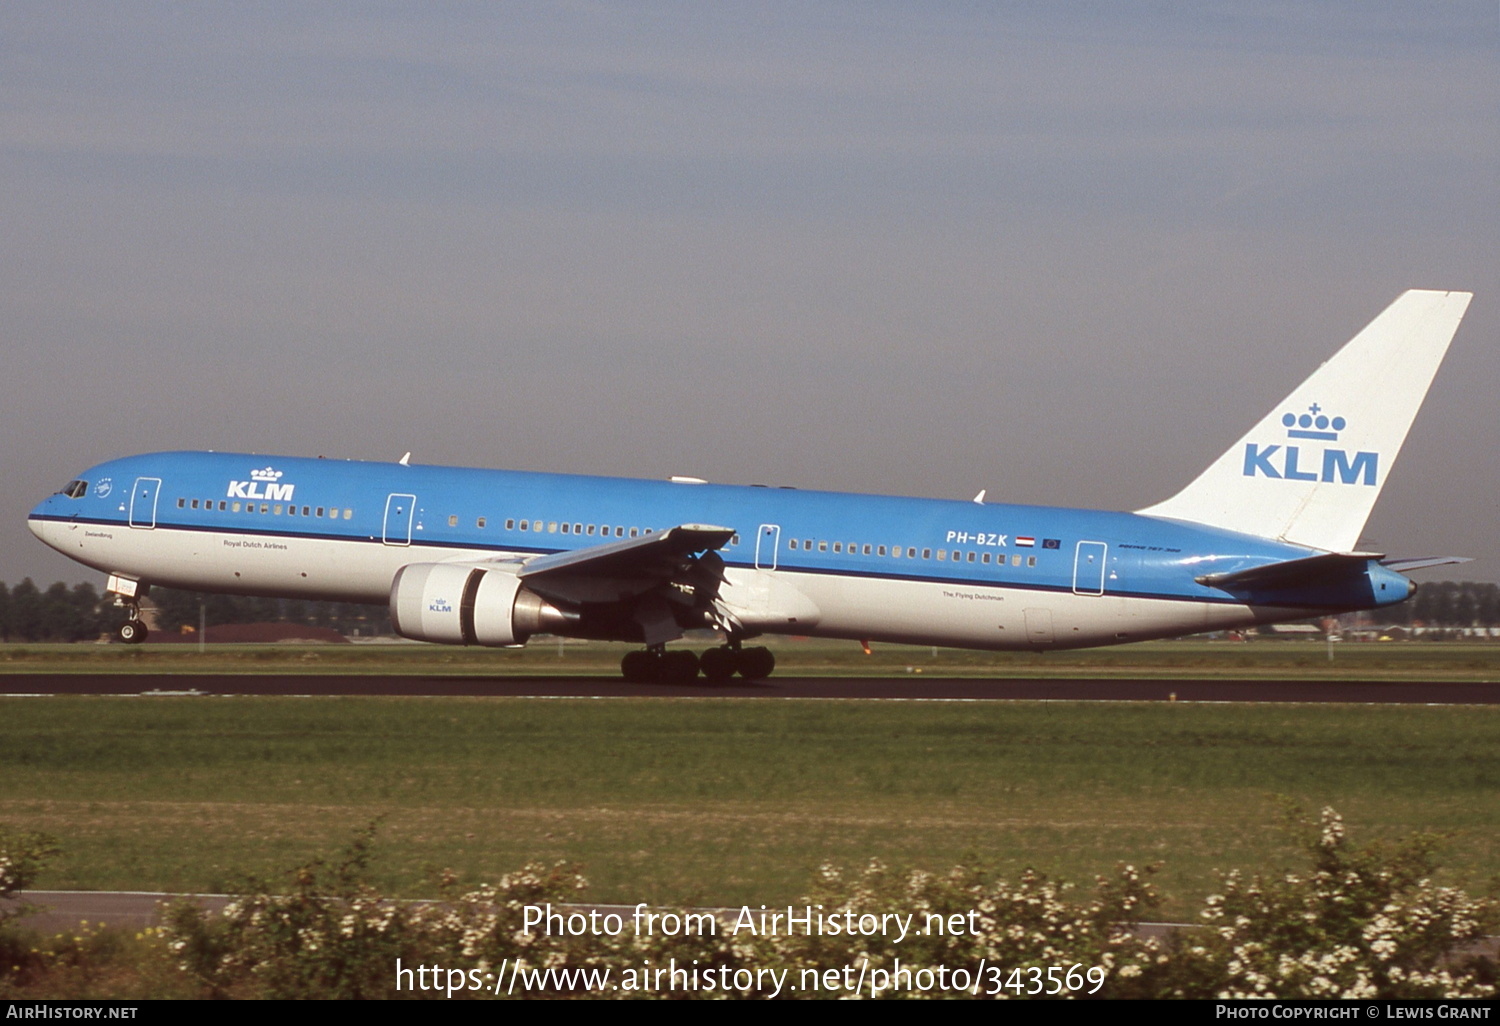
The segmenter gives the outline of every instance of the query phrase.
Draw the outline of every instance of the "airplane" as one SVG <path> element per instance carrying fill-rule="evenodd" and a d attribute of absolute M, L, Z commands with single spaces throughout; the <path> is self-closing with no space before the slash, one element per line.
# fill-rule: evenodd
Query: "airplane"
<path fill-rule="evenodd" d="M 1363 610 L 1401 602 L 1417 589 L 1402 571 L 1466 560 L 1447 557 L 1399 560 L 1357 549 L 1360 534 L 1471 298 L 1468 292 L 1412 290 L 1403 294 L 1179 493 L 1131 513 L 993 503 L 892 497 L 709 483 L 697 478 L 642 480 L 413 465 L 408 456 L 391 463 L 208 452 L 166 452 L 111 460 L 88 470 L 31 510 L 28 526 L 45 544 L 107 575 L 106 591 L 129 610 L 117 639 L 137 644 L 148 636 L 138 605 L 152 585 L 200 591 L 388 605 L 393 628 L 405 638 L 445 644 L 514 647 L 539 634 L 637 643 L 620 665 L 629 682 L 761 679 L 775 669 L 771 650 L 744 642 L 779 634 L 994 650 L 1048 650 L 1113 645 Z M 718 631 L 725 642 L 700 654 L 666 645 L 699 628 Z"/>

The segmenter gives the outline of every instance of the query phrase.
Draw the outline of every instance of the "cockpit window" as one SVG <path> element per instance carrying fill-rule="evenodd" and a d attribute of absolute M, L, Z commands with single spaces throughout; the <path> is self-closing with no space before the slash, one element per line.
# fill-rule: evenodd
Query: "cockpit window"
<path fill-rule="evenodd" d="M 83 497 L 88 492 L 88 482 L 81 480 L 72 480 L 57 494 L 62 494 L 69 498 L 75 499 Z"/>

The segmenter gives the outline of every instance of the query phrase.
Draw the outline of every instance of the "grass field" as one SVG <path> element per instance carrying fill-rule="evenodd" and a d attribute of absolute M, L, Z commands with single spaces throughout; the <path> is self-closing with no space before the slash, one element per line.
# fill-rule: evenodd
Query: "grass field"
<path fill-rule="evenodd" d="M 474 883 L 536 859 L 581 863 L 598 901 L 710 904 L 784 903 L 803 893 L 820 862 L 860 864 L 872 857 L 935 869 L 974 859 L 1010 873 L 1029 865 L 1083 884 L 1120 861 L 1163 862 L 1169 916 L 1214 887 L 1211 869 L 1297 864 L 1281 829 L 1277 796 L 1341 810 L 1356 841 L 1431 829 L 1457 831 L 1447 859 L 1453 878 L 1479 890 L 1500 868 L 1500 708 L 672 700 L 107 698 L 0 698 L 0 823 L 54 834 L 67 850 L 38 885 L 51 888 L 223 891 L 248 872 L 270 877 L 343 843 L 357 827 L 381 818 L 375 881 L 395 894 L 431 895 L 435 871 L 449 866 Z"/>
<path fill-rule="evenodd" d="M 1339 643 L 1330 647 L 1319 641 L 1262 639 L 1247 643 L 1194 640 L 1146 643 L 1111 648 L 1041 653 L 993 653 L 880 644 L 866 657 L 856 643 L 770 638 L 781 675 L 890 676 L 916 672 L 953 676 L 1010 677 L 1085 676 L 1223 676 L 1247 679 L 1420 679 L 1454 681 L 1500 681 L 1500 644 L 1473 642 L 1399 642 Z M 0 645 L 0 673 L 330 673 L 451 675 L 496 674 L 618 675 L 619 659 L 630 645 L 539 641 L 522 650 L 481 650 L 407 643 L 334 645 L 210 645 L 201 653 L 191 644 L 101 645 Z M 706 641 L 686 646 L 701 650 L 712 643 Z"/>

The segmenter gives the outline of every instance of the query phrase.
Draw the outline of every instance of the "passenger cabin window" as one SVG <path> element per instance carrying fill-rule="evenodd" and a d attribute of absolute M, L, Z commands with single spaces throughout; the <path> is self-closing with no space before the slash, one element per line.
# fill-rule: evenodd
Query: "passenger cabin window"
<path fill-rule="evenodd" d="M 477 528 L 482 529 L 486 527 L 486 517 L 478 517 L 476 523 Z"/>

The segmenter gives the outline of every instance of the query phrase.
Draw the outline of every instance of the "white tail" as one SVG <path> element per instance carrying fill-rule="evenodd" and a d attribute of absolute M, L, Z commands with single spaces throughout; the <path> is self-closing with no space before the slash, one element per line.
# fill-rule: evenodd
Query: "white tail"
<path fill-rule="evenodd" d="M 1352 551 L 1473 294 L 1463 292 L 1411 290 L 1404 293 L 1179 494 L 1138 513 L 1189 521 L 1335 552 Z"/>

